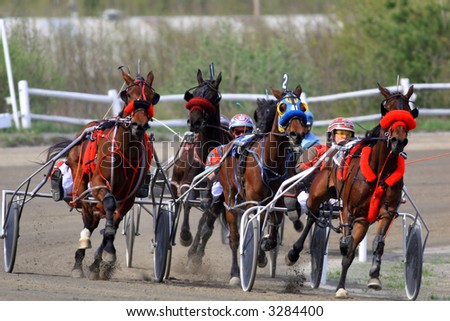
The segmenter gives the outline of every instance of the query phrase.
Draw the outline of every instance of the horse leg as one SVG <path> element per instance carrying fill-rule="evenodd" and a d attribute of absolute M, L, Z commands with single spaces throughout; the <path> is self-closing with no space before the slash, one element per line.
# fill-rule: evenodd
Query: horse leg
<path fill-rule="evenodd" d="M 368 288 L 376 290 L 381 290 L 382 288 L 381 282 L 379 278 L 381 267 L 381 259 L 384 252 L 385 240 L 386 234 L 389 227 L 392 222 L 392 217 L 387 215 L 382 218 L 378 221 L 377 231 L 373 241 L 373 254 L 372 265 L 369 274 L 370 278 L 368 282 Z"/>
<path fill-rule="evenodd" d="M 217 218 L 216 210 L 218 206 L 214 207 L 211 210 L 204 212 L 199 222 L 198 229 L 192 245 L 188 252 L 189 261 L 191 261 L 194 265 L 198 267 L 202 264 L 202 259 L 205 254 L 206 245 L 210 238 L 213 232 L 214 228 L 214 224 Z"/>
<path fill-rule="evenodd" d="M 303 249 L 305 240 L 309 233 L 315 221 L 315 219 L 312 215 L 308 215 L 307 222 L 306 220 L 306 225 L 303 230 L 298 240 L 293 244 L 293 248 L 289 251 L 285 257 L 285 262 L 288 266 L 292 266 L 293 265 L 298 261 L 300 253 Z"/>
<path fill-rule="evenodd" d="M 345 298 L 348 294 L 345 288 L 346 279 L 348 271 L 355 257 L 356 251 L 359 244 L 364 238 L 366 234 L 368 229 L 368 225 L 366 221 L 359 221 L 355 223 L 352 231 L 352 235 L 350 237 L 352 240 L 348 243 L 352 245 L 348 250 L 346 255 L 344 255 L 341 264 L 342 268 L 340 278 L 336 290 L 336 298 Z"/>
<path fill-rule="evenodd" d="M 84 278 L 84 274 L 82 266 L 82 263 L 85 256 L 85 249 L 77 249 L 76 253 L 75 254 L 75 261 L 74 265 L 72 269 L 72 277 L 75 278 Z"/>
<path fill-rule="evenodd" d="M 190 209 L 191 208 L 190 201 L 194 200 L 195 199 L 195 195 L 193 191 L 191 191 L 188 196 L 188 197 L 184 203 L 183 201 L 183 222 L 181 227 L 180 236 L 180 244 L 183 246 L 187 247 L 191 245 L 193 241 L 192 234 L 190 231 L 189 219 Z M 190 186 L 183 186 L 181 189 L 181 194 L 185 193 L 189 187 Z"/>
<path fill-rule="evenodd" d="M 97 249 L 94 255 L 94 259 L 93 263 L 89 266 L 89 279 L 92 280 L 99 280 L 100 278 L 100 267 L 102 260 L 102 256 L 104 247 L 104 243 L 102 242 L 100 246 Z"/>
<path fill-rule="evenodd" d="M 276 212 L 271 215 L 270 216 L 270 224 L 269 233 L 268 235 L 263 237 L 261 244 L 261 249 L 264 251 L 269 251 L 274 249 L 278 244 L 278 232 L 280 223 L 282 219 L 280 216 L 280 213 Z"/>
<path fill-rule="evenodd" d="M 105 229 L 103 235 L 103 240 L 102 244 L 104 250 L 102 254 L 102 258 L 105 262 L 112 263 L 116 262 L 116 251 L 114 246 L 114 242 L 116 230 L 114 223 L 114 214 L 117 207 L 116 200 L 113 194 L 108 192 L 104 197 L 102 201 L 106 214 L 106 218 Z"/>
<path fill-rule="evenodd" d="M 75 254 L 75 262 L 71 273 L 73 278 L 80 278 L 84 277 L 83 266 L 83 262 L 85 255 L 86 249 L 92 248 L 90 237 L 92 233 L 98 226 L 100 220 L 99 216 L 94 214 L 91 208 L 88 204 L 83 204 L 82 215 L 83 220 L 84 224 L 84 228 L 80 234 L 79 245 L 77 250 Z"/>
<path fill-rule="evenodd" d="M 229 227 L 230 233 L 229 240 L 229 244 L 232 254 L 231 277 L 229 283 L 233 286 L 240 286 L 240 275 L 238 263 L 238 259 L 239 237 L 238 224 L 237 219 L 239 215 L 236 211 L 231 212 L 227 210 L 226 212 L 226 216 Z"/>

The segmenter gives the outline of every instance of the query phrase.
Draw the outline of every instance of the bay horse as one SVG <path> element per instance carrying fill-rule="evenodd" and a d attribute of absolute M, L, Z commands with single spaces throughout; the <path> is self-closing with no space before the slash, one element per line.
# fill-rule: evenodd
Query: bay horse
<path fill-rule="evenodd" d="M 291 266 L 297 261 L 307 235 L 318 217 L 320 205 L 331 198 L 339 198 L 342 202 L 342 207 L 340 215 L 340 228 L 342 235 L 339 246 L 342 256 L 342 270 L 336 290 L 336 297 L 347 297 L 348 293 L 345 288 L 345 284 L 348 270 L 353 261 L 358 246 L 365 236 L 370 225 L 377 222 L 376 234 L 373 241 L 373 255 L 372 266 L 369 272 L 368 287 L 379 291 L 382 287 L 379 279 L 381 264 L 381 260 L 388 231 L 394 220 L 398 215 L 397 210 L 402 200 L 403 177 L 405 166 L 404 149 L 408 142 L 408 131 L 416 127 L 415 119 L 418 115 L 418 108 L 410 108 L 410 98 L 413 93 L 413 85 L 405 95 L 400 92 L 391 92 L 386 88 L 378 84 L 378 88 L 384 99 L 381 105 L 381 119 L 378 125 L 366 133 L 366 137 L 357 142 L 351 149 L 346 152 L 334 151 L 320 172 L 314 177 L 307 202 L 308 216 L 305 229 L 286 256 L 286 263 Z M 335 154 L 341 161 L 333 160 Z"/>
<path fill-rule="evenodd" d="M 125 106 L 118 116 L 107 120 L 92 121 L 76 134 L 76 138 L 85 133 L 85 129 L 90 129 L 89 134 L 85 136 L 64 155 L 67 159 L 66 163 L 70 167 L 73 179 L 72 201 L 68 204 L 74 208 L 80 208 L 84 226 L 80 234 L 79 246 L 75 254 L 75 261 L 72 271 L 72 277 L 84 277 L 83 262 L 86 250 L 92 247 L 90 238 L 102 218 L 106 219 L 102 242 L 95 253 L 94 261 L 89 267 L 89 279 L 110 279 L 114 270 L 116 259 L 116 251 L 114 245 L 115 234 L 124 216 L 133 206 L 136 195 L 146 176 L 151 162 L 152 154 L 151 144 L 146 131 L 154 114 L 154 106 L 159 100 L 159 95 L 152 86 L 155 75 L 150 71 L 145 79 L 139 74 L 134 79 L 120 67 L 127 88 L 121 92 L 121 98 L 125 101 Z M 73 141 L 67 140 L 49 148 L 47 159 L 51 159 L 52 155 L 62 150 Z M 90 193 L 93 198 L 88 198 Z"/>
<path fill-rule="evenodd" d="M 195 176 L 204 171 L 206 161 L 208 153 L 215 147 L 229 142 L 230 138 L 226 130 L 221 127 L 220 120 L 220 105 L 221 95 L 219 88 L 222 78 L 221 72 L 214 80 L 212 71 L 210 80 L 204 80 L 201 70 L 198 68 L 197 77 L 198 85 L 186 91 L 185 96 L 186 104 L 185 106 L 188 110 L 188 120 L 189 130 L 194 133 L 194 137 L 189 141 L 183 141 L 180 147 L 179 155 L 174 162 L 171 180 L 171 186 L 174 194 L 179 197 L 188 191 Z M 180 233 L 180 243 L 184 246 L 190 246 L 193 240 L 189 222 L 189 216 L 193 201 L 199 198 L 199 192 L 193 189 L 188 195 L 185 202 L 182 203 L 184 215 Z"/>
<path fill-rule="evenodd" d="M 203 213 L 199 221 L 196 235 L 194 237 L 193 242 L 188 252 L 188 258 L 187 267 L 192 270 L 198 270 L 202 263 L 207 243 L 212 235 L 217 218 L 222 219 L 223 224 L 226 225 L 225 218 L 225 208 L 223 204 L 224 201 L 223 196 L 215 203 L 208 207 L 202 207 Z M 260 133 L 266 133 L 271 131 L 274 117 L 276 112 L 277 101 L 273 99 L 257 99 L 257 107 L 254 112 L 255 129 Z"/>
<path fill-rule="evenodd" d="M 299 147 L 306 132 L 306 126 L 305 105 L 301 103 L 300 97 L 302 89 L 299 84 L 294 92 L 290 91 L 283 91 L 271 88 L 273 94 L 277 99 L 277 103 L 274 107 L 276 111 L 271 130 L 267 133 L 258 135 L 236 155 L 229 154 L 220 166 L 219 178 L 223 188 L 226 205 L 226 219 L 229 229 L 229 241 L 232 257 L 230 285 L 240 285 L 238 261 L 239 233 L 238 226 L 239 215 L 243 207 L 248 208 L 257 204 L 262 205 L 270 201 L 281 184 L 286 178 L 294 174 L 295 161 L 293 149 Z M 264 237 L 258 253 L 258 264 L 261 268 L 267 264 L 265 251 L 269 251 L 277 246 L 277 239 L 278 229 L 283 217 L 283 212 L 271 213 L 271 226 L 269 238 Z M 229 143 L 225 149 L 233 148 L 233 143 Z"/>

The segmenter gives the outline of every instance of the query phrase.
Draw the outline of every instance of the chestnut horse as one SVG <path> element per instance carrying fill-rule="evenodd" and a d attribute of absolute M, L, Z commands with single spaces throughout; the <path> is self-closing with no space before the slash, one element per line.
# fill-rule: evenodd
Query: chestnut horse
<path fill-rule="evenodd" d="M 101 218 L 106 218 L 105 228 L 103 232 L 103 241 L 95 253 L 94 262 L 90 265 L 89 279 L 109 279 L 114 269 L 116 258 L 116 251 L 114 245 L 115 234 L 123 217 L 133 206 L 136 194 L 144 181 L 151 161 L 152 150 L 146 131 L 149 127 L 148 122 L 152 120 L 154 109 L 153 105 L 158 102 L 159 96 L 152 87 L 154 76 L 151 70 L 145 79 L 138 74 L 135 79 L 121 69 L 123 78 L 126 83 L 127 87 L 120 95 L 125 102 L 125 106 L 118 116 L 112 119 L 90 122 L 75 136 L 85 135 L 79 142 L 66 152 L 67 163 L 71 170 L 73 178 L 72 200 L 69 205 L 75 208 L 82 208 L 81 212 L 84 226 L 80 234 L 79 246 L 75 255 L 75 262 L 72 272 L 72 277 L 84 277 L 83 268 L 83 261 L 86 249 L 91 248 L 90 236 L 98 226 Z M 72 142 L 68 140 L 49 148 L 48 160 Z M 85 134 L 87 128 L 90 134 Z M 88 199 L 90 193 L 93 198 Z"/>
<path fill-rule="evenodd" d="M 179 155 L 175 160 L 172 175 L 171 182 L 173 193 L 179 197 L 188 191 L 195 176 L 204 171 L 207 156 L 211 149 L 219 145 L 225 144 L 229 142 L 230 138 L 227 132 L 220 125 L 220 104 L 221 97 L 219 86 L 223 77 L 220 72 L 215 80 L 211 74 L 211 80 L 204 80 L 200 68 L 197 73 L 198 86 L 190 89 L 185 93 L 186 107 L 189 111 L 188 122 L 189 126 L 189 130 L 195 134 L 191 141 L 185 141 L 181 143 Z M 193 240 L 189 222 L 189 215 L 192 205 L 199 196 L 198 190 L 192 190 L 188 195 L 183 205 L 184 216 L 180 233 L 180 243 L 184 246 L 190 246 Z"/>
<path fill-rule="evenodd" d="M 301 103 L 300 97 L 302 90 L 299 84 L 294 92 L 290 91 L 283 92 L 272 88 L 272 93 L 278 99 L 278 104 L 273 107 L 277 110 L 270 132 L 256 136 L 249 144 L 244 146 L 238 154 L 230 153 L 220 167 L 220 181 L 223 187 L 226 205 L 226 220 L 230 230 L 229 243 L 232 254 L 231 276 L 230 285 L 240 285 L 238 261 L 239 233 L 238 226 L 239 212 L 257 204 L 264 205 L 272 198 L 282 182 L 288 177 L 294 174 L 295 160 L 293 148 L 300 146 L 302 140 L 306 132 L 305 104 Z M 258 264 L 261 268 L 268 262 L 264 251 L 269 251 L 277 246 L 277 239 L 278 229 L 283 217 L 284 212 L 271 213 L 271 227 L 269 237 L 263 239 L 258 255 Z M 233 143 L 229 143 L 226 149 L 233 148 Z"/>
<path fill-rule="evenodd" d="M 379 125 L 367 133 L 365 138 L 359 141 L 347 152 L 336 150 L 330 155 L 329 160 L 313 180 L 307 204 L 308 210 L 308 216 L 306 226 L 300 237 L 286 256 L 286 264 L 291 265 L 297 261 L 307 235 L 319 214 L 319 208 L 321 204 L 331 198 L 339 198 L 342 202 L 342 209 L 340 217 L 340 228 L 343 234 L 340 240 L 340 251 L 343 256 L 341 276 L 336 291 L 336 297 L 346 297 L 345 283 L 348 270 L 354 258 L 358 246 L 365 236 L 371 224 L 378 220 L 376 235 L 373 242 L 373 262 L 369 273 L 370 277 L 368 287 L 377 290 L 381 290 L 381 283 L 379 279 L 382 255 L 388 230 L 395 219 L 398 215 L 397 210 L 401 202 L 405 164 L 403 156 L 403 151 L 408 142 L 408 131 L 414 129 L 416 125 L 415 119 L 418 115 L 418 109 L 410 109 L 409 100 L 413 92 L 413 85 L 405 95 L 399 92 L 392 92 L 378 84 L 379 91 L 385 98 L 381 105 L 381 119 Z M 334 155 L 338 156 L 342 161 L 337 160 Z"/>

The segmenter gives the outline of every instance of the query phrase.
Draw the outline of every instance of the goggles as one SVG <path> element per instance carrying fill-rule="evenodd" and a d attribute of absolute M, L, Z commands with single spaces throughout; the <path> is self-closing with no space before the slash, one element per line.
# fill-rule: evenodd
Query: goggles
<path fill-rule="evenodd" d="M 245 134 L 251 130 L 249 129 L 233 129 L 233 134 L 236 136 L 240 136 L 244 134 Z"/>
<path fill-rule="evenodd" d="M 335 133 L 337 135 L 344 136 L 348 138 L 351 138 L 353 136 L 353 132 L 345 130 L 336 130 Z"/>

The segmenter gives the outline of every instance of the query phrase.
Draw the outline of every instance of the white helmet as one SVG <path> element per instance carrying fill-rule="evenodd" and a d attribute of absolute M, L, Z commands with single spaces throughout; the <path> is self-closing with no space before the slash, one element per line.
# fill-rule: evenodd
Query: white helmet
<path fill-rule="evenodd" d="M 334 131 L 335 130 L 343 130 L 352 132 L 354 134 L 355 132 L 353 123 L 351 120 L 344 118 L 340 117 L 332 120 L 329 125 L 327 131 L 327 133 L 330 133 Z"/>

